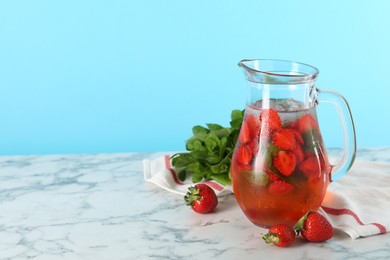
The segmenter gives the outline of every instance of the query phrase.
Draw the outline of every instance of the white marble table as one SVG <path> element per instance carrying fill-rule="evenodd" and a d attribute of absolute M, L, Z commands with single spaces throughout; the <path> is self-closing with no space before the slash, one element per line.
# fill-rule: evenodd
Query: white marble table
<path fill-rule="evenodd" d="M 325 243 L 305 243 L 298 240 L 291 248 L 279 248 L 263 243 L 260 233 L 267 231 L 253 225 L 243 216 L 232 195 L 225 196 L 221 199 L 216 212 L 208 215 L 197 215 L 184 205 L 182 197 L 165 191 L 149 183 L 143 182 L 142 159 L 157 157 L 158 153 L 126 153 L 120 154 L 24 156 L 0 156 L 0 259 L 70 259 L 74 260 L 83 259 L 275 259 L 390 259 L 390 234 L 352 240 L 345 234 L 337 233 L 333 239 Z M 390 147 L 359 150 L 358 159 L 390 162 Z"/>

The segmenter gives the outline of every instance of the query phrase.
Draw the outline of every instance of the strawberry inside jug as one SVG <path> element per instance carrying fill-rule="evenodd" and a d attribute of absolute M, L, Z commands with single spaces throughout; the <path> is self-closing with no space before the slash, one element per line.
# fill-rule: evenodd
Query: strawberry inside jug
<path fill-rule="evenodd" d="M 233 190 L 237 201 L 243 211 L 250 221 L 259 226 L 266 227 L 282 223 L 293 225 L 309 210 L 317 210 L 322 202 L 328 185 L 331 170 L 318 124 L 315 107 L 305 108 L 303 103 L 292 99 L 268 99 L 267 108 L 263 108 L 264 104 L 259 101 L 252 105 L 246 107 L 244 119 L 233 156 L 231 169 Z"/>

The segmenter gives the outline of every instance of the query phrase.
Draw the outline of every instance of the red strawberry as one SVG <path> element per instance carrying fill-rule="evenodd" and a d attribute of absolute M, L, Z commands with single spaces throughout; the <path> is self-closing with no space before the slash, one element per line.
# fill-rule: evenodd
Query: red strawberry
<path fill-rule="evenodd" d="M 243 121 L 241 127 L 240 133 L 239 136 L 239 141 L 243 144 L 244 144 L 248 143 L 251 139 L 251 137 L 250 130 L 246 121 Z"/>
<path fill-rule="evenodd" d="M 273 135 L 273 137 L 272 142 L 279 148 L 285 150 L 292 150 L 295 148 L 296 144 L 296 139 L 294 134 L 291 130 L 287 129 L 282 129 L 278 131 Z"/>
<path fill-rule="evenodd" d="M 214 210 L 218 203 L 218 200 L 214 190 L 207 185 L 205 184 L 197 184 L 193 187 L 189 187 L 187 193 L 184 198 L 186 202 L 187 205 L 192 207 L 193 210 L 198 213 L 205 214 L 210 212 Z"/>
<path fill-rule="evenodd" d="M 315 157 L 316 155 L 317 154 L 312 151 L 307 150 L 307 151 L 304 152 L 306 158 Z"/>
<path fill-rule="evenodd" d="M 236 152 L 236 159 L 238 162 L 239 163 L 244 165 L 249 164 L 252 159 L 252 150 L 246 145 L 242 145 L 240 146 L 239 146 Z"/>
<path fill-rule="evenodd" d="M 297 120 L 297 128 L 301 134 L 314 129 L 319 129 L 318 122 L 309 114 L 305 114 Z"/>
<path fill-rule="evenodd" d="M 292 190 L 293 189 L 293 185 L 287 182 L 280 180 L 278 181 L 272 182 L 268 188 L 269 193 L 278 194 L 286 193 Z"/>
<path fill-rule="evenodd" d="M 300 172 L 310 180 L 315 181 L 319 181 L 320 179 L 321 173 L 320 164 L 316 156 L 310 156 L 301 163 L 298 168 Z"/>
<path fill-rule="evenodd" d="M 299 164 L 304 160 L 305 156 L 305 154 L 302 148 L 300 147 L 302 146 L 297 145 L 295 149 L 294 148 L 293 152 L 295 155 L 297 159 L 297 164 Z"/>
<path fill-rule="evenodd" d="M 267 175 L 269 179 L 269 180 L 274 181 L 278 181 L 281 179 L 270 170 L 266 168 L 265 167 L 264 171 Z"/>
<path fill-rule="evenodd" d="M 279 172 L 286 176 L 290 176 L 294 172 L 296 165 L 297 160 L 295 155 L 292 152 L 288 151 L 279 151 L 276 155 L 273 160 L 273 164 Z"/>
<path fill-rule="evenodd" d="M 252 154 L 254 158 L 257 154 L 258 150 L 258 141 L 255 137 L 255 139 L 253 139 L 248 143 L 248 147 L 249 147 L 252 153 Z"/>
<path fill-rule="evenodd" d="M 334 229 L 328 220 L 324 216 L 317 212 L 312 212 L 310 211 L 301 218 L 294 227 L 294 229 L 299 230 L 304 238 L 308 241 L 313 242 L 320 242 L 328 240 L 333 237 L 334 233 Z"/>
<path fill-rule="evenodd" d="M 282 247 L 286 247 L 290 246 L 293 242 L 296 236 L 296 234 L 294 230 L 289 226 L 285 224 L 280 224 L 272 226 L 269 230 L 268 233 L 263 235 L 262 237 L 268 245 L 270 242 L 276 246 Z"/>
<path fill-rule="evenodd" d="M 247 125 L 249 130 L 250 136 L 251 138 L 255 138 L 259 136 L 261 127 L 260 122 L 258 117 L 253 115 L 247 115 L 244 121 Z"/>
<path fill-rule="evenodd" d="M 298 130 L 294 129 L 290 129 L 294 135 L 296 140 L 300 145 L 304 145 L 304 140 L 301 134 Z"/>
<path fill-rule="evenodd" d="M 281 120 L 276 110 L 272 109 L 263 109 L 261 114 L 260 117 L 261 125 L 263 129 L 266 129 L 271 133 L 278 130 L 282 128 Z"/>

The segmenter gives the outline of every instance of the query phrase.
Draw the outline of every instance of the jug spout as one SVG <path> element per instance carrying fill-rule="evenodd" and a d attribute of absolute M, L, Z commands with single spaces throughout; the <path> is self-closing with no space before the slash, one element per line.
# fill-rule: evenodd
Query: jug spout
<path fill-rule="evenodd" d="M 247 79 L 252 82 L 264 84 L 281 84 L 285 85 L 294 84 L 307 84 L 314 83 L 319 73 L 318 69 L 310 65 L 302 63 L 283 60 L 259 59 L 244 59 L 239 62 L 238 66 L 242 68 Z"/>

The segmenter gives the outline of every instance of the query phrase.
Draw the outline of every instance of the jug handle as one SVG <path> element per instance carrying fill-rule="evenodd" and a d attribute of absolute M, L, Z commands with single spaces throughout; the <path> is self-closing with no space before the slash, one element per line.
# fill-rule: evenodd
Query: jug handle
<path fill-rule="evenodd" d="M 332 182 L 332 180 L 336 180 L 342 177 L 351 167 L 355 159 L 356 155 L 356 136 L 354 124 L 350 108 L 346 100 L 342 95 L 337 92 L 326 90 L 315 89 L 318 93 L 317 100 L 320 103 L 329 103 L 335 106 L 337 109 L 342 125 L 344 140 L 344 149 L 343 154 L 340 160 L 334 165 L 332 165 L 332 169 L 330 178 Z"/>

